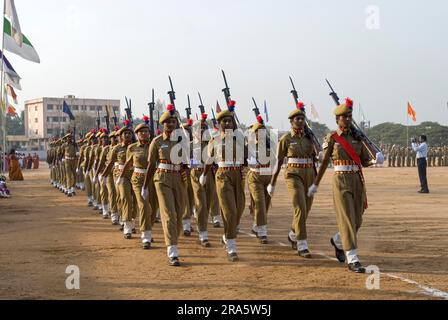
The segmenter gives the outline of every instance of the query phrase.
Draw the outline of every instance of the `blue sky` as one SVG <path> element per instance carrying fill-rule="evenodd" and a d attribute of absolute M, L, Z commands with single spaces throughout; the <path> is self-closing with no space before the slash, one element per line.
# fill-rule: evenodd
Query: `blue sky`
<path fill-rule="evenodd" d="M 433 120 L 448 124 L 448 43 L 446 39 L 448 28 L 448 2 L 441 0 L 424 1 L 304 0 L 232 0 L 224 1 L 186 0 L 182 1 L 136 0 L 121 1 L 113 0 L 15 0 L 22 29 L 37 49 L 42 61 L 39 65 L 24 60 L 10 53 L 6 55 L 22 78 L 22 91 L 18 93 L 20 107 L 24 100 L 45 96 L 60 96 L 71 94 L 85 98 L 108 98 L 121 99 L 124 106 L 124 96 L 132 97 L 136 115 L 146 113 L 151 88 L 155 88 L 157 97 L 167 100 L 168 74 L 172 75 L 178 98 L 178 108 L 185 109 L 187 92 L 191 95 L 194 106 L 198 105 L 197 91 L 201 92 L 205 104 L 209 107 L 214 106 L 218 98 L 223 105 L 221 69 L 226 71 L 233 96 L 237 103 L 239 118 L 246 123 L 253 122 L 251 96 L 255 97 L 260 105 L 266 98 L 270 109 L 271 126 L 288 128 L 287 115 L 294 107 L 290 93 L 289 75 L 293 76 L 301 98 L 308 106 L 313 102 L 323 122 L 334 128 L 334 121 L 331 112 L 334 106 L 324 80 L 328 76 L 341 98 L 348 96 L 355 100 L 355 108 L 360 102 L 366 116 L 375 124 L 387 121 L 406 123 L 406 104 L 409 99 L 416 109 L 418 121 Z M 379 29 L 370 29 L 365 26 L 375 16 L 365 10 L 372 5 L 379 9 Z"/>

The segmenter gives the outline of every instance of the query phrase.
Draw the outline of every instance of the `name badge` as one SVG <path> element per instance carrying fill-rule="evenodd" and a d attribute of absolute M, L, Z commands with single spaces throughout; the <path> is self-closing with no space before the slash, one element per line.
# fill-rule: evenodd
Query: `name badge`
<path fill-rule="evenodd" d="M 293 145 L 297 145 L 299 143 L 297 142 L 291 142 L 290 145 L 292 146 Z"/>
<path fill-rule="evenodd" d="M 169 147 L 169 145 L 161 145 L 160 147 L 161 149 L 165 149 Z"/>

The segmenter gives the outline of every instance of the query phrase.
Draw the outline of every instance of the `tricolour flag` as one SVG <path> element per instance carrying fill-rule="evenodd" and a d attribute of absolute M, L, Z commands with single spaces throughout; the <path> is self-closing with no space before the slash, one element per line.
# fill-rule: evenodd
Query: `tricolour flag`
<path fill-rule="evenodd" d="M 9 105 L 8 108 L 8 114 L 13 117 L 17 116 L 17 113 L 15 108 L 11 105 Z"/>
<path fill-rule="evenodd" d="M 415 123 L 417 121 L 416 117 L 416 113 L 410 102 L 408 102 L 407 111 L 408 114 Z"/>
<path fill-rule="evenodd" d="M 33 62 L 40 63 L 40 59 L 36 51 L 26 36 L 22 33 L 23 41 L 21 45 L 18 44 L 15 39 L 13 33 L 13 29 L 10 21 L 4 16 L 4 49 L 20 56 L 23 58 Z"/>
<path fill-rule="evenodd" d="M 17 99 L 17 94 L 15 92 L 13 87 L 8 84 L 6 84 L 7 88 L 7 94 L 9 94 L 13 99 L 15 104 L 18 104 Z"/>
<path fill-rule="evenodd" d="M 5 15 L 8 16 L 11 22 L 11 35 L 12 37 L 15 41 L 18 46 L 21 47 L 23 43 L 23 36 L 21 30 L 19 21 L 14 2 L 14 0 L 5 0 Z"/>

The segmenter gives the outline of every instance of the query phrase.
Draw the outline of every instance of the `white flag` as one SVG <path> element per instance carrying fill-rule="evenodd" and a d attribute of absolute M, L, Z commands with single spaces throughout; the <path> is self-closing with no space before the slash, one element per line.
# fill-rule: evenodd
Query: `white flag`
<path fill-rule="evenodd" d="M 14 2 L 14 0 L 5 0 L 5 15 L 8 16 L 11 22 L 11 34 L 16 43 L 19 47 L 21 47 L 23 43 L 23 36 L 21 30 L 19 21 Z"/>
<path fill-rule="evenodd" d="M 319 121 L 319 116 L 317 111 L 313 103 L 311 103 L 311 113 L 314 121 L 320 122 Z"/>

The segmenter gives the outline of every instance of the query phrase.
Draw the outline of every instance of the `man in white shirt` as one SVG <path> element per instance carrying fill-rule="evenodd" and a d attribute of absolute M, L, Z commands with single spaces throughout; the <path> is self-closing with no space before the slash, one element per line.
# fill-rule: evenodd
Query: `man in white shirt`
<path fill-rule="evenodd" d="M 412 139 L 412 148 L 417 154 L 416 159 L 417 157 L 417 163 L 420 182 L 421 186 L 421 190 L 417 192 L 426 194 L 430 192 L 429 191 L 427 180 L 427 160 L 428 152 L 427 137 L 423 134 L 419 139 L 419 143 L 417 144 L 415 139 Z"/>

